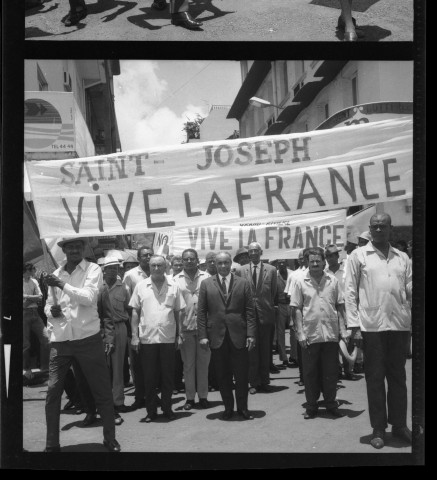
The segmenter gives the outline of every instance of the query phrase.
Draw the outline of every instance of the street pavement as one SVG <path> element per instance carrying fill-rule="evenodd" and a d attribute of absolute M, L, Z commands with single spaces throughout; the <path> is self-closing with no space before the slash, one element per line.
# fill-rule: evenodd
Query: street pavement
<path fill-rule="evenodd" d="M 117 437 L 123 452 L 249 453 L 303 453 L 370 454 L 411 453 L 411 447 L 399 440 L 392 438 L 388 428 L 386 446 L 381 450 L 375 450 L 370 444 L 371 427 L 369 422 L 366 389 L 364 375 L 358 375 L 355 381 L 340 379 L 338 383 L 337 399 L 344 417 L 335 419 L 328 415 L 321 404 L 317 418 L 304 421 L 304 388 L 298 386 L 298 368 L 287 368 L 279 373 L 270 375 L 273 392 L 249 395 L 249 410 L 253 413 L 254 419 L 246 421 L 237 416 L 228 422 L 220 419 L 223 408 L 219 392 L 210 392 L 208 398 L 211 403 L 211 408 L 204 410 L 197 408 L 190 411 L 183 410 L 186 395 L 182 392 L 173 395 L 173 408 L 177 418 L 171 422 L 160 415 L 155 422 L 148 424 L 139 421 L 146 416 L 146 409 L 141 409 L 121 415 L 125 422 L 116 427 Z M 44 449 L 46 432 L 44 406 L 47 388 L 46 384 L 23 387 L 23 448 L 30 452 L 40 452 Z M 62 452 L 104 452 L 101 420 L 86 428 L 80 426 L 84 416 L 62 411 L 61 416 L 61 441 Z M 407 382 L 409 394 L 408 411 L 408 425 L 411 429 L 411 360 L 407 360 Z M 134 400 L 132 386 L 125 389 L 126 398 L 125 405 L 131 405 Z M 274 358 L 276 364 L 280 363 L 277 354 Z M 372 458 L 379 457 L 370 455 L 368 462 L 372 463 Z M 62 406 L 68 401 L 64 394 Z"/>
<path fill-rule="evenodd" d="M 26 10 L 25 27 L 25 38 L 31 40 L 92 40 L 215 41 L 219 40 L 234 41 L 343 41 L 343 35 L 336 30 L 337 20 L 340 12 L 338 0 L 204 0 L 191 2 L 191 11 L 194 17 L 204 23 L 201 31 L 192 31 L 171 25 L 169 10 L 159 12 L 151 9 L 152 0 L 129 1 L 115 0 L 86 0 L 89 15 L 74 27 L 65 27 L 61 20 L 67 15 L 69 7 L 67 0 L 45 0 L 42 6 Z M 353 15 L 365 36 L 359 41 L 413 41 L 413 0 L 353 0 Z M 143 54 L 147 56 L 147 48 Z"/>

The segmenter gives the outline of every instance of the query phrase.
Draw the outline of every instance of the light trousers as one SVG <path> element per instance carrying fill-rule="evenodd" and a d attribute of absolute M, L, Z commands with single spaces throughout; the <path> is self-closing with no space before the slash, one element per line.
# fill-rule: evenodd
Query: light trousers
<path fill-rule="evenodd" d="M 184 341 L 180 347 L 183 364 L 183 371 L 185 382 L 185 389 L 187 400 L 195 400 L 196 390 L 199 398 L 206 399 L 208 394 L 208 369 L 211 356 L 210 348 L 206 350 L 200 347 L 197 332 L 184 332 Z"/>

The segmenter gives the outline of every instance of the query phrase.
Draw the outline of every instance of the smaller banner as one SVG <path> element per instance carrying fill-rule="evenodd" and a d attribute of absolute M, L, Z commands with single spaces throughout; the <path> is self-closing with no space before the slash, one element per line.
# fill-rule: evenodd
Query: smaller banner
<path fill-rule="evenodd" d="M 204 257 L 210 251 L 229 251 L 233 257 L 240 247 L 246 247 L 252 242 L 259 242 L 263 249 L 263 258 L 271 260 L 282 258 L 291 259 L 298 258 L 299 251 L 304 248 L 319 246 L 323 247 L 328 244 L 335 244 L 341 249 L 346 243 L 346 209 L 329 211 L 278 218 L 265 217 L 253 222 L 242 222 L 236 225 L 218 225 L 177 229 L 173 230 L 173 240 L 172 253 L 180 255 L 185 248 L 194 248 L 200 257 Z"/>
<path fill-rule="evenodd" d="M 173 236 L 173 230 L 163 230 L 163 231 L 155 233 L 154 238 L 153 245 L 153 249 L 154 253 L 158 255 L 162 255 L 166 257 L 174 253 L 172 250 Z"/>

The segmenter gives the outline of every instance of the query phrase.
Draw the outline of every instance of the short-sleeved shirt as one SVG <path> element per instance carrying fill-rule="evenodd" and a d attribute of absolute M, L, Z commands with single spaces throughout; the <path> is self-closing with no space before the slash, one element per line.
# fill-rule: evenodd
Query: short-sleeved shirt
<path fill-rule="evenodd" d="M 173 277 L 173 279 L 180 289 L 186 305 L 184 319 L 182 327 L 182 331 L 190 331 L 197 332 L 197 312 L 198 296 L 201 282 L 210 276 L 205 272 L 198 269 L 193 280 L 189 277 L 189 275 L 183 271 Z"/>
<path fill-rule="evenodd" d="M 344 293 L 345 283 L 345 265 L 342 261 L 339 265 L 339 267 L 335 273 L 328 266 L 325 268 L 325 272 L 332 275 L 336 277 L 338 281 L 342 292 Z"/>
<path fill-rule="evenodd" d="M 136 310 L 140 310 L 139 339 L 142 344 L 173 343 L 176 338 L 176 321 L 174 312 L 184 309 L 186 305 L 182 295 L 178 286 L 173 279 L 167 276 L 159 292 L 150 277 L 137 284 L 132 295 L 129 305 Z"/>
<path fill-rule="evenodd" d="M 40 289 L 39 285 L 36 279 L 30 277 L 27 282 L 23 277 L 23 294 L 30 295 L 38 295 L 42 297 L 42 293 Z M 37 302 L 34 300 L 30 300 L 23 297 L 23 309 L 32 308 L 37 308 Z"/>
<path fill-rule="evenodd" d="M 302 310 L 303 318 L 303 330 L 309 344 L 313 343 L 328 342 L 338 342 L 339 338 L 339 327 L 338 316 L 336 305 L 344 303 L 343 295 L 335 277 L 325 272 L 319 284 L 313 279 L 308 270 L 307 273 L 294 278 L 294 287 L 291 292 L 290 305 L 298 308 Z"/>
<path fill-rule="evenodd" d="M 142 269 L 139 265 L 133 268 L 126 272 L 123 279 L 123 283 L 126 287 L 131 296 L 137 284 L 144 279 L 148 278 L 148 276 Z"/>

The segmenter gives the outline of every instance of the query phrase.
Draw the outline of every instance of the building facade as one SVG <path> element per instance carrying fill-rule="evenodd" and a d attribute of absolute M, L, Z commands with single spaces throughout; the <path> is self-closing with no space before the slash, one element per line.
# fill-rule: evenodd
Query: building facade
<path fill-rule="evenodd" d="M 356 105 L 378 102 L 413 102 L 413 61 L 347 61 L 291 60 L 289 61 L 241 61 L 242 85 L 229 111 L 228 118 L 236 118 L 239 122 L 240 137 L 244 138 L 267 135 L 298 133 L 315 130 L 324 122 L 338 112 Z M 393 224 L 399 227 L 403 237 L 407 236 L 412 224 L 412 207 L 411 200 L 403 200 L 376 205 L 377 211 L 385 211 L 392 216 Z M 254 97 L 267 101 L 267 106 L 262 107 L 249 100 Z M 348 214 L 357 212 L 355 207 Z"/>

